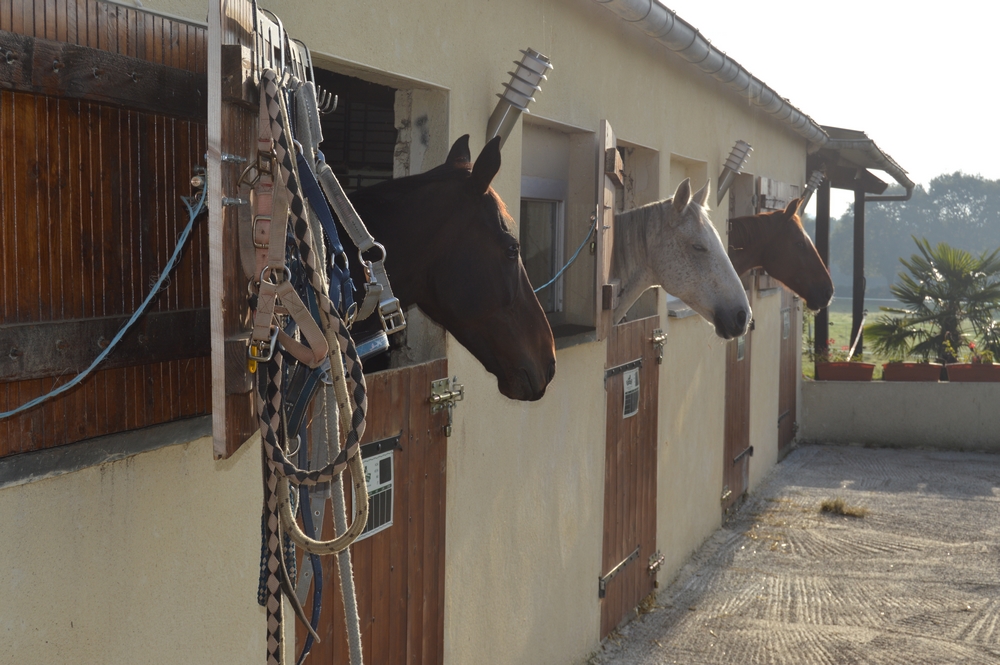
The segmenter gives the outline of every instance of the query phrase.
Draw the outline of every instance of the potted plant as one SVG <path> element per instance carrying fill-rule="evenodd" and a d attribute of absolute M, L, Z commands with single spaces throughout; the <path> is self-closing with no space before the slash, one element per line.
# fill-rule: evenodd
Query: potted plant
<path fill-rule="evenodd" d="M 994 363 L 994 357 L 992 352 L 988 350 L 978 350 L 974 342 L 968 342 L 967 347 L 969 352 L 964 357 L 968 362 L 949 363 L 946 367 L 948 380 L 954 382 L 995 382 L 1000 381 L 1000 365 Z"/>
<path fill-rule="evenodd" d="M 934 382 L 942 379 L 942 370 L 945 366 L 940 363 L 933 363 L 928 360 L 909 361 L 901 360 L 891 360 L 883 365 L 883 381 L 915 381 Z"/>
<path fill-rule="evenodd" d="M 899 272 L 898 281 L 889 288 L 904 307 L 882 307 L 883 315 L 876 321 L 865 327 L 865 335 L 876 353 L 901 360 L 913 356 L 931 367 L 922 370 L 932 377 L 934 370 L 930 358 L 949 367 L 959 361 L 954 346 L 965 347 L 979 339 L 984 350 L 995 356 L 1000 350 L 1000 325 L 993 317 L 1000 304 L 1000 249 L 979 255 L 941 243 L 934 247 L 925 239 L 914 239 L 919 251 L 908 260 L 899 259 L 908 272 Z M 908 371 L 890 361 L 884 368 L 885 380 L 900 380 L 899 375 Z"/>
<path fill-rule="evenodd" d="M 850 355 L 853 350 L 844 345 L 838 349 L 835 344 L 836 339 L 828 339 L 827 344 L 827 351 L 815 357 L 815 379 L 821 381 L 871 381 L 875 365 L 871 363 L 862 362 L 861 355 Z"/>

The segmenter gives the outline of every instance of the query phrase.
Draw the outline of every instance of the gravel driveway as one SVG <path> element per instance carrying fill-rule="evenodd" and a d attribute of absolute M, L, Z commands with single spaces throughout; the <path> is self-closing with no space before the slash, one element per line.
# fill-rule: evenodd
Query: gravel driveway
<path fill-rule="evenodd" d="M 814 445 L 794 449 L 657 597 L 657 606 L 609 637 L 589 662 L 595 665 L 624 665 L 863 664 L 886 665 L 1000 664 L 1000 454 Z M 857 518 L 820 510 L 822 503 L 838 499 L 864 515 Z"/>

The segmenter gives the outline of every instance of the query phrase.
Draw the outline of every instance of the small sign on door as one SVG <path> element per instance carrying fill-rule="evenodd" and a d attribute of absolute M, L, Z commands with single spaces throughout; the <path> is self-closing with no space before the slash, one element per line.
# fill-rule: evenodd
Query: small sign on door
<path fill-rule="evenodd" d="M 623 386 L 624 394 L 623 419 L 635 415 L 639 409 L 639 368 L 627 370 L 623 374 Z"/>

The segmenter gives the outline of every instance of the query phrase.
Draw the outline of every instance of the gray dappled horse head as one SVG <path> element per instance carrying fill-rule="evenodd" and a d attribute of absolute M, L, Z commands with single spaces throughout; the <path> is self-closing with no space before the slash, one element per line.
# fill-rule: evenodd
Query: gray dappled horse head
<path fill-rule="evenodd" d="M 683 301 L 714 326 L 716 334 L 726 340 L 745 334 L 751 319 L 751 308 L 742 284 L 726 253 L 722 240 L 706 214 L 709 183 L 692 196 L 690 179 L 684 179 L 671 198 L 615 215 L 615 235 L 610 276 L 621 280 L 620 302 L 613 312 L 614 322 L 618 323 L 643 292 L 652 286 L 660 286 Z"/>
<path fill-rule="evenodd" d="M 795 198 L 782 210 L 730 219 L 729 256 L 737 273 L 741 275 L 753 268 L 762 268 L 769 274 L 804 299 L 808 308 L 815 311 L 826 307 L 832 299 L 834 288 L 830 274 L 805 230 L 797 213 L 800 199 Z"/>
<path fill-rule="evenodd" d="M 472 164 L 467 134 L 455 142 L 444 164 L 422 174 L 388 181 L 353 192 L 350 199 L 372 233 L 386 246 L 386 266 L 394 291 L 403 306 L 416 305 L 451 334 L 497 379 L 500 392 L 511 399 L 529 401 L 540 399 L 554 375 L 556 359 L 553 333 L 524 270 L 513 220 L 499 196 L 490 185 L 500 166 L 500 138 L 491 140 Z"/>

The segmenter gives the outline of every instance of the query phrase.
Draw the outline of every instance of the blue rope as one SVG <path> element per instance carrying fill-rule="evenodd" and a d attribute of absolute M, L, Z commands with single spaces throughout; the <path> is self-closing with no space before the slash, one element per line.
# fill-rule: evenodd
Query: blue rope
<path fill-rule="evenodd" d="M 571 258 L 556 274 L 553 278 L 538 288 L 534 289 L 534 293 L 537 293 L 542 290 L 553 284 L 578 257 L 583 248 L 587 243 L 596 228 L 597 218 L 595 214 L 593 225 L 592 224 L 588 233 L 581 244 Z"/>
<path fill-rule="evenodd" d="M 45 394 L 31 400 L 21 406 L 6 412 L 0 412 L 0 421 L 7 418 L 31 409 L 48 400 L 77 386 L 108 356 L 134 323 L 140 318 L 150 303 L 160 290 L 164 282 L 178 261 L 196 220 L 204 208 L 207 189 L 207 184 L 197 199 L 193 202 L 187 197 L 180 197 L 189 213 L 189 222 L 181 234 L 173 254 L 146 298 L 132 316 L 123 326 L 107 346 L 87 368 L 67 383 L 60 386 Z"/>

